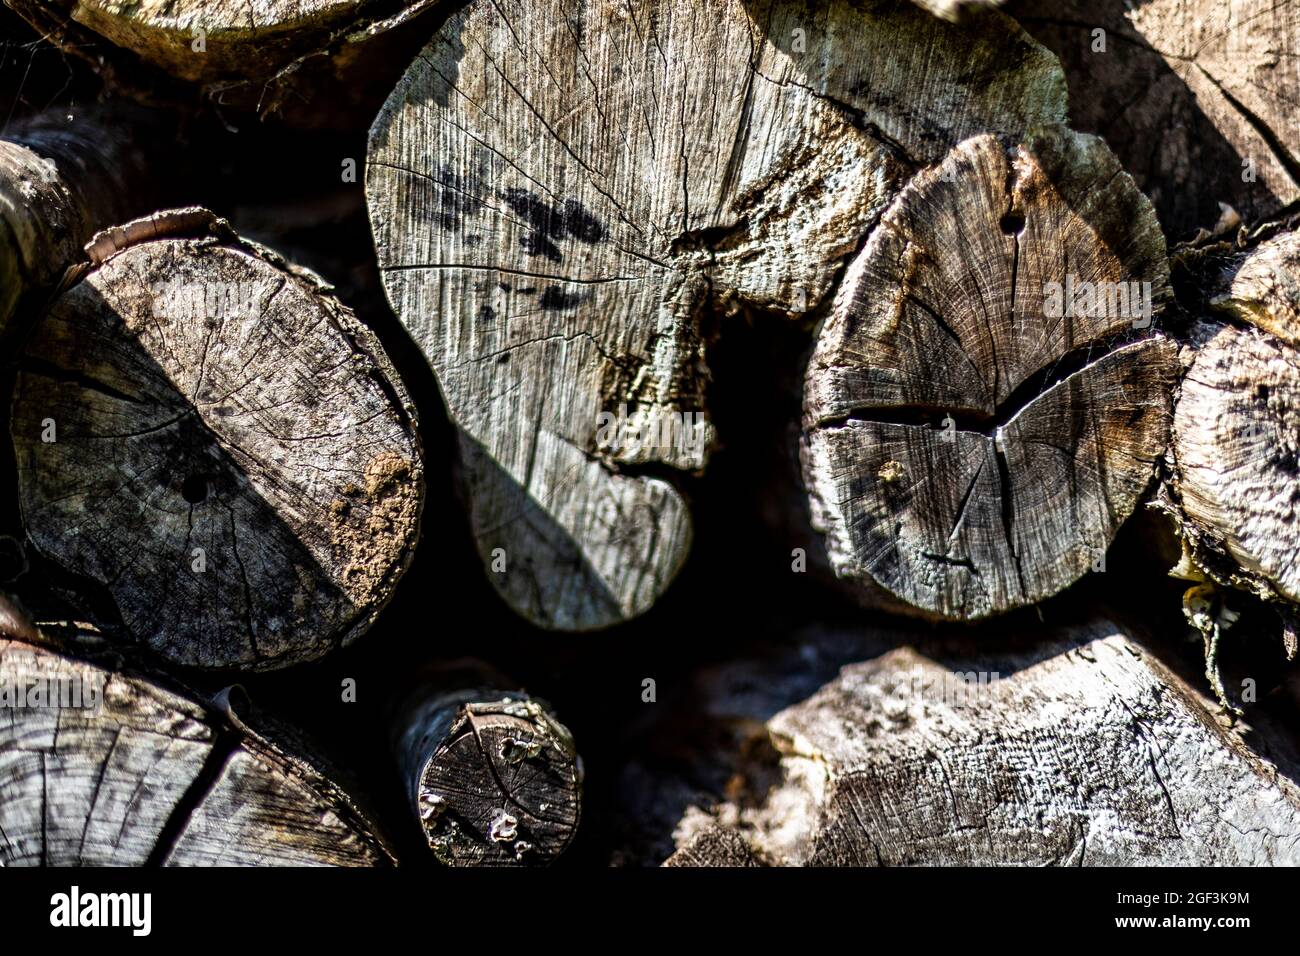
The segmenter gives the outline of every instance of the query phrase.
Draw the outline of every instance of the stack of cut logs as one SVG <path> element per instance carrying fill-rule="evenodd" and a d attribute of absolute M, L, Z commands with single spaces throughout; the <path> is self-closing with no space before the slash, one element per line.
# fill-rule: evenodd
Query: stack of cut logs
<path fill-rule="evenodd" d="M 62 50 L 96 102 L 18 105 L 0 140 L 0 358 L 10 452 L 0 462 L 15 526 L 2 555 L 22 558 L 0 595 L 0 864 L 540 865 L 558 859 L 594 820 L 592 859 L 673 865 L 1300 863 L 1300 721 L 1293 700 L 1300 575 L 1300 7 L 1263 0 L 1012 0 L 578 0 L 3 0 L 15 36 Z M 778 559 L 814 580 L 818 601 L 786 609 L 798 625 L 680 665 L 674 685 L 641 689 L 644 719 L 591 767 L 609 784 L 584 802 L 581 745 L 558 718 L 585 706 L 514 678 L 484 639 L 475 659 L 424 651 L 387 684 L 367 748 L 384 749 L 391 774 L 358 771 L 242 686 L 285 668 L 287 682 L 345 654 L 386 653 L 372 629 L 460 628 L 479 612 L 410 568 L 428 550 L 461 548 L 537 649 L 617 642 L 685 576 L 709 462 L 743 441 L 709 414 L 728 382 L 709 369 L 719 344 L 767 321 L 795 327 L 806 349 L 785 356 L 803 413 L 763 433 L 790 433 L 790 475 L 753 475 L 755 486 L 798 488 L 753 517 Z M 362 254 L 326 247 L 301 257 L 282 219 L 326 228 L 334 192 L 249 211 L 215 142 L 321 142 L 343 205 L 364 203 Z M 1261 634 L 1270 666 L 1239 679 L 1223 661 Z M 443 481 L 469 526 L 464 543 L 442 541 Z M 271 150 L 255 161 L 274 183 L 298 174 Z M 429 615 L 398 608 L 418 588 Z"/>

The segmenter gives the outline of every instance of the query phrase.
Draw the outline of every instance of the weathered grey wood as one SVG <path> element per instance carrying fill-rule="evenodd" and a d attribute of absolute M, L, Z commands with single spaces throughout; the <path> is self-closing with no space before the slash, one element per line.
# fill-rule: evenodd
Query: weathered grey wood
<path fill-rule="evenodd" d="M 903 646 L 850 666 L 810 697 L 779 712 L 767 722 L 767 737 L 781 754 L 778 783 L 751 803 L 724 803 L 712 809 L 719 824 L 743 838 L 754 854 L 777 865 L 1294 865 L 1299 859 L 1300 797 L 1291 768 L 1283 773 L 1215 719 L 1213 705 L 1139 646 L 1122 627 L 1100 618 L 1087 626 L 1054 629 L 1027 645 L 971 654 L 971 645 Z M 701 831 L 700 822 L 682 821 L 685 835 Z"/>
<path fill-rule="evenodd" d="M 509 680 L 479 662 L 463 661 L 433 670 L 424 677 L 399 712 L 395 725 L 395 748 L 411 803 L 435 858 L 449 866 L 541 865 L 554 861 L 566 850 L 576 833 L 581 807 L 581 766 L 571 733 L 555 718 L 548 705 L 515 688 Z"/>
<path fill-rule="evenodd" d="M 1300 602 L 1300 565 L 1297 553 L 1297 481 L 1300 477 L 1300 233 L 1286 231 L 1248 250 L 1210 261 L 1205 318 L 1189 334 L 1189 363 L 1175 410 L 1170 503 L 1188 550 L 1189 565 L 1182 569 L 1277 601 Z"/>
<path fill-rule="evenodd" d="M 151 148 L 157 161 L 170 161 L 170 153 L 158 147 L 156 118 L 143 110 L 121 103 L 92 107 L 66 108 L 44 113 L 12 125 L 0 143 L 0 335 L 23 303 L 46 297 L 67 266 L 81 258 L 81 248 L 96 230 L 146 211 L 155 193 L 148 157 Z"/>
<path fill-rule="evenodd" d="M 371 824 L 319 766 L 250 729 L 232 709 L 205 703 L 186 690 L 111 662 L 58 651 L 0 597 L 0 688 L 68 687 L 63 703 L 74 702 L 71 687 L 81 688 L 83 705 L 97 696 L 99 706 L 6 706 L 0 710 L 0 862 L 4 865 L 173 865 L 392 865 L 393 858 Z M 73 633 L 65 639 L 88 640 L 92 635 Z"/>
<path fill-rule="evenodd" d="M 53 561 L 106 587 L 130 636 L 180 664 L 268 669 L 315 658 L 360 636 L 384 607 L 413 555 L 424 496 L 423 464 L 410 401 L 375 337 L 311 274 L 289 266 L 266 250 L 241 242 L 208 213 L 193 210 L 167 214 L 100 237 L 88 247 L 101 262 L 58 298 L 35 331 L 21 360 L 11 421 L 24 523 L 35 546 Z M 198 238 L 166 237 L 168 228 L 192 235 L 196 224 L 208 226 Z"/>
<path fill-rule="evenodd" d="M 104 74 L 109 85 L 148 100 L 190 101 L 195 86 L 223 112 L 250 110 L 264 115 L 281 114 L 295 125 L 356 127 L 372 119 L 377 101 L 365 87 L 388 69 L 400 69 L 428 35 L 414 39 L 404 29 L 421 14 L 438 6 L 437 0 L 107 0 L 3 0 L 9 6 L 67 52 L 83 58 Z M 179 80 L 178 90 L 162 89 Z"/>
<path fill-rule="evenodd" d="M 690 513 L 675 476 L 703 468 L 716 435 L 703 400 L 709 377 L 705 352 L 719 316 L 747 307 L 804 317 L 827 297 L 846 261 L 912 168 L 936 160 L 959 139 L 990 128 L 1018 131 L 1063 117 L 1064 91 L 1057 63 L 996 12 L 954 27 L 900 0 L 809 5 L 780 0 L 590 4 L 568 0 L 477 0 L 450 17 L 404 78 L 371 130 L 366 191 L 384 285 L 393 307 L 430 359 L 459 432 L 474 533 L 493 582 L 513 607 L 542 627 L 598 628 L 644 612 L 670 583 L 688 552 Z M 610 422 L 642 429 L 635 443 Z"/>
<path fill-rule="evenodd" d="M 1072 126 L 1102 135 L 1153 202 L 1171 238 L 1189 238 L 1199 229 L 1214 230 L 1218 223 L 1231 224 L 1235 215 L 1248 222 L 1260 222 L 1300 198 L 1300 11 L 1295 4 L 1263 0 L 1153 0 L 1136 4 L 1120 0 L 1013 0 L 1006 9 L 1060 57 L 1070 81 Z"/>
<path fill-rule="evenodd" d="M 807 371 L 805 390 L 806 475 L 815 526 L 824 531 L 832 567 L 870 602 L 941 618 L 976 619 L 1047 598 L 1101 564 L 1111 540 L 1151 480 L 1166 445 L 1175 362 L 1173 345 L 1154 332 L 1154 316 L 1168 292 L 1164 241 L 1150 206 L 1099 139 L 1056 127 L 1040 129 L 1022 144 L 982 135 L 959 144 L 939 165 L 917 175 L 890 208 L 846 274 Z"/>

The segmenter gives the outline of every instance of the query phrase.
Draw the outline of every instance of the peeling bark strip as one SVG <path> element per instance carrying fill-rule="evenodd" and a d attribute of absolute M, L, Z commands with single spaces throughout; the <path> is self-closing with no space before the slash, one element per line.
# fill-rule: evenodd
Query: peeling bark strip
<path fill-rule="evenodd" d="M 1071 87 L 1071 126 L 1102 135 L 1153 202 L 1170 237 L 1189 238 L 1200 228 L 1212 229 L 1222 214 L 1219 203 L 1228 203 L 1246 222 L 1259 222 L 1300 198 L 1300 5 L 1276 0 L 1151 0 L 1133 4 L 1118 0 L 1015 0 L 1006 9 L 1062 59 Z"/>
<path fill-rule="evenodd" d="M 1151 479 L 1167 443 L 1170 397 L 1176 366 L 1173 346 L 1152 331 L 1150 313 L 1114 293 L 1136 281 L 1157 304 L 1168 294 L 1165 245 L 1151 207 L 1100 140 L 1056 127 L 1041 130 L 1019 146 L 986 135 L 963 142 L 936 167 L 919 174 L 894 203 L 847 274 L 808 369 L 805 394 L 806 474 L 816 523 L 824 531 L 834 569 L 870 600 L 940 618 L 976 619 L 1039 601 L 1100 565 L 1108 545 Z"/>
<path fill-rule="evenodd" d="M 46 295 L 68 265 L 80 259 L 82 246 L 96 230 L 145 211 L 154 191 L 143 145 L 150 138 L 141 132 L 151 127 L 150 113 L 123 103 L 84 109 L 53 111 L 14 125 L 0 143 L 0 334 L 4 331 L 25 297 Z"/>
<path fill-rule="evenodd" d="M 564 852 L 575 835 L 580 814 L 581 769 L 572 737 L 544 703 L 510 687 L 510 682 L 481 664 L 462 662 L 427 679 L 402 710 L 395 729 L 398 758 L 411 801 L 433 853 L 440 862 L 452 866 L 538 865 L 551 862 Z"/>
<path fill-rule="evenodd" d="M 1238 585 L 1263 597 L 1300 603 L 1300 556 L 1296 549 L 1297 483 L 1300 478 L 1300 233 L 1288 232 L 1230 259 L 1218 277 L 1221 290 L 1209 303 L 1231 322 L 1201 321 L 1192 333 L 1193 357 L 1181 388 L 1174 419 L 1172 486 L 1183 536 L 1196 567 L 1222 584 Z"/>
<path fill-rule="evenodd" d="M 781 756 L 779 784 L 755 807 L 722 806 L 718 816 L 743 837 L 760 859 L 779 865 L 1294 865 L 1299 862 L 1300 789 L 1215 720 L 1208 702 L 1110 623 L 1102 620 L 1031 645 L 1033 650 L 968 656 L 900 648 L 843 669 L 839 676 L 806 700 L 775 714 L 766 727 Z M 977 693 L 954 699 L 917 691 L 975 671 L 998 672 Z"/>
<path fill-rule="evenodd" d="M 61 866 L 312 865 L 375 866 L 394 862 L 379 836 L 344 793 L 312 763 L 249 729 L 238 717 L 142 675 L 14 639 L 0 634 L 0 683 L 61 680 L 88 683 L 103 689 L 99 710 L 60 708 L 0 709 L 0 864 Z"/>
<path fill-rule="evenodd" d="M 316 658 L 359 637 L 383 608 L 412 557 L 424 496 L 423 465 L 410 402 L 376 339 L 316 278 L 249 244 L 212 237 L 201 239 L 159 238 L 118 251 L 57 299 L 36 330 L 21 361 L 11 422 L 24 520 L 31 540 L 50 559 L 107 587 L 130 635 L 179 664 L 264 670 Z M 189 224 L 190 216 L 152 219 Z M 126 237 L 153 231 L 125 227 Z"/>
<path fill-rule="evenodd" d="M 702 468 L 714 436 L 705 406 L 707 319 L 743 307 L 805 315 L 829 295 L 841 268 L 913 166 L 934 161 L 959 139 L 987 129 L 1021 130 L 1064 117 L 1064 86 L 1055 61 L 997 13 L 955 28 L 899 0 L 817 5 L 760 0 L 696 4 L 651 0 L 614 4 L 556 0 L 481 0 L 452 15 L 400 84 L 372 129 L 366 178 L 371 219 L 388 298 L 429 358 L 460 432 L 474 532 L 494 583 L 513 607 L 542 627 L 593 629 L 642 613 L 664 592 L 685 559 L 691 535 L 689 508 L 670 475 Z M 666 416 L 703 415 L 695 443 L 612 445 L 598 438 L 603 417 L 624 410 L 641 435 Z M 917 87 L 944 92 L 917 98 Z"/>

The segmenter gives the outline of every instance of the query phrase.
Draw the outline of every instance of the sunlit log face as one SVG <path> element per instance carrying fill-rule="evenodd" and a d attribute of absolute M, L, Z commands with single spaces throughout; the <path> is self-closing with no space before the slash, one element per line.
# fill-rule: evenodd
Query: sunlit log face
<path fill-rule="evenodd" d="M 1153 332 L 1155 310 L 1166 294 L 1165 246 L 1151 209 L 1101 141 L 1055 127 L 1020 144 L 985 135 L 960 144 L 940 165 L 917 176 L 889 209 L 846 277 L 808 369 L 806 386 L 807 478 L 835 569 L 873 595 L 882 588 L 891 602 L 938 618 L 974 619 L 1042 600 L 1091 570 L 1101 570 L 1110 541 L 1149 483 L 1165 447 L 1175 366 L 1173 346 Z"/>

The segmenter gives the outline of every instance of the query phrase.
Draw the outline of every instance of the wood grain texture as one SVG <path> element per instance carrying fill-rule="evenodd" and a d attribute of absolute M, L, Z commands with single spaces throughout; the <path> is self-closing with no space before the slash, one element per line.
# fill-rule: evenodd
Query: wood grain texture
<path fill-rule="evenodd" d="M 1089 625 L 1049 632 L 1023 649 L 984 653 L 904 646 L 842 669 L 839 676 L 805 700 L 776 713 L 766 724 L 770 740 L 780 753 L 779 782 L 753 805 L 726 804 L 714 809 L 718 822 L 741 836 L 758 858 L 777 865 L 862 866 L 923 865 L 1295 865 L 1300 824 L 1300 792 L 1293 781 L 1214 719 L 1212 705 L 1136 644 L 1123 628 L 1101 619 Z M 963 679 L 982 672 L 988 680 L 968 686 Z"/>
<path fill-rule="evenodd" d="M 428 6 L 430 0 L 413 0 L 397 4 L 371 0 L 142 0 L 4 0 L 14 10 L 41 27 L 55 25 L 64 30 L 69 21 L 88 29 L 175 77 L 194 82 L 226 79 L 267 80 L 300 58 L 323 53 L 344 34 L 365 28 L 377 13 L 409 15 L 410 9 Z M 203 50 L 195 49 L 194 42 L 202 35 Z"/>
<path fill-rule="evenodd" d="M 1056 127 L 1041 129 L 1020 145 L 986 135 L 966 141 L 907 185 L 849 269 L 808 368 L 805 386 L 805 470 L 815 525 L 825 533 L 832 566 L 870 602 L 948 619 L 978 619 L 1049 597 L 1098 565 L 1121 522 L 1131 513 L 1166 447 L 1175 364 L 1173 345 L 1154 332 L 1154 313 L 1168 294 L 1164 242 L 1151 208 L 1100 140 Z M 1070 289 L 1092 289 L 1092 298 L 1073 297 Z M 1127 307 L 1115 292 L 1129 292 Z"/>
<path fill-rule="evenodd" d="M 11 424 L 25 527 L 36 548 L 59 564 L 108 588 L 129 635 L 179 664 L 267 669 L 315 658 L 360 636 L 383 608 L 413 555 L 424 497 L 423 466 L 411 403 L 376 339 L 315 277 L 237 239 L 210 237 L 149 240 L 114 254 L 56 300 L 27 345 L 15 391 Z"/>
<path fill-rule="evenodd" d="M 582 770 L 571 733 L 556 718 L 548 704 L 514 688 L 507 679 L 476 662 L 460 662 L 430 674 L 399 711 L 394 734 L 397 755 L 410 802 L 436 860 L 448 866 L 537 866 L 551 863 L 562 855 L 575 837 L 581 813 Z"/>
<path fill-rule="evenodd" d="M 206 704 L 182 689 L 104 660 L 95 662 L 6 634 L 0 637 L 0 686 L 26 688 L 38 682 L 60 681 L 99 691 L 99 707 L 7 707 L 0 709 L 0 863 L 6 866 L 277 865 L 377 866 L 394 862 L 384 843 L 350 800 L 315 764 L 289 753 L 222 709 Z"/>
<path fill-rule="evenodd" d="M 451 16 L 399 85 L 371 131 L 366 194 L 389 302 L 428 356 L 460 433 L 474 532 L 485 563 L 506 562 L 489 576 L 512 607 L 543 627 L 582 630 L 606 626 L 645 611 L 671 582 L 690 547 L 691 516 L 674 474 L 700 470 L 716 437 L 704 400 L 710 377 L 705 352 L 719 315 L 744 307 L 805 316 L 829 295 L 841 268 L 912 167 L 933 161 L 960 138 L 985 129 L 1019 130 L 1063 115 L 1065 93 L 1056 63 L 999 14 L 956 28 L 901 2 L 803 4 L 732 0 L 706 5 L 642 0 L 621 4 L 554 0 L 481 1 Z M 601 413 L 644 427 L 689 414 L 686 434 L 633 443 L 601 435 Z"/>
<path fill-rule="evenodd" d="M 681 846 L 662 865 L 669 868 L 722 867 L 735 868 L 754 868 L 763 865 L 757 859 L 747 843 L 736 831 L 719 825 L 706 817 L 704 821 L 691 828 L 689 836 L 685 837 Z"/>
<path fill-rule="evenodd" d="M 1295 4 L 1263 0 L 1156 0 L 1135 4 L 1119 0 L 1013 0 L 1006 9 L 1060 58 L 1071 84 L 1070 116 L 1073 127 L 1103 136 L 1154 204 L 1171 238 L 1190 238 L 1200 227 L 1212 231 L 1223 214 L 1220 203 L 1229 204 L 1247 223 L 1263 221 L 1300 197 L 1300 11 Z M 1252 160 L 1253 178 L 1245 178 L 1244 160 Z M 1097 48 L 1098 30 L 1105 30 L 1104 50 Z"/>
<path fill-rule="evenodd" d="M 69 265 L 81 258 L 81 247 L 98 230 L 146 211 L 153 193 L 146 143 L 157 117 L 121 103 L 96 107 L 53 110 L 12 125 L 0 143 L 0 335 L 23 303 L 47 295 Z"/>
<path fill-rule="evenodd" d="M 224 118 L 242 113 L 274 118 L 297 128 L 356 130 L 368 124 L 397 75 L 429 35 L 421 20 L 454 0 L 120 0 L 2 0 L 67 54 L 84 60 L 103 77 L 107 87 L 140 100 L 188 113 L 205 103 Z"/>
<path fill-rule="evenodd" d="M 1171 491 L 1183 538 L 1197 569 L 1222 584 L 1236 585 L 1267 599 L 1300 602 L 1300 569 L 1295 546 L 1299 517 L 1296 486 L 1300 464 L 1300 234 L 1285 232 L 1255 247 L 1227 258 L 1210 288 L 1206 317 L 1189 334 L 1189 367 L 1182 383 L 1174 417 Z"/>

